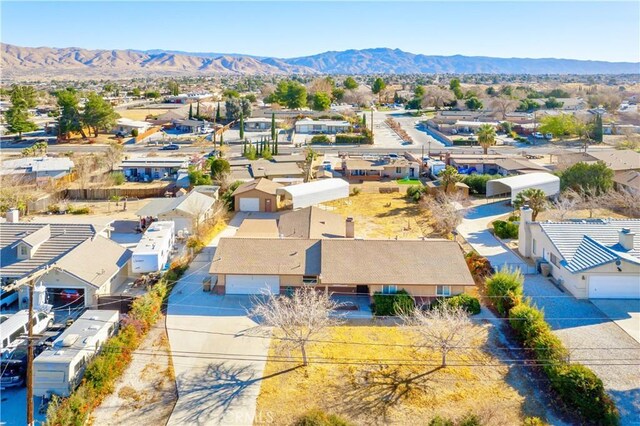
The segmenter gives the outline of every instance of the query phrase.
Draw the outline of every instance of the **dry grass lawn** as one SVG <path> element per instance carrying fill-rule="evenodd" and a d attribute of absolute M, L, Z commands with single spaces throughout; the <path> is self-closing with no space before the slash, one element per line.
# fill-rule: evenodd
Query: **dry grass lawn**
<path fill-rule="evenodd" d="M 627 219 L 628 217 L 619 213 L 613 211 L 605 208 L 606 209 L 594 209 L 592 217 L 589 210 L 575 210 L 566 216 L 566 219 L 579 219 L 600 218 L 623 219 Z M 537 218 L 538 221 L 543 221 L 548 220 L 557 221 L 559 220 L 553 209 L 549 209 L 540 213 Z"/>
<path fill-rule="evenodd" d="M 161 115 L 169 111 L 169 109 L 126 109 L 124 110 L 117 110 L 118 114 L 123 118 L 127 118 L 133 120 L 137 120 L 144 121 L 148 115 L 157 116 Z"/>
<path fill-rule="evenodd" d="M 420 211 L 418 204 L 408 200 L 403 193 L 367 193 L 363 192 L 357 195 L 353 195 L 346 199 L 325 203 L 330 210 L 345 217 L 353 217 L 355 221 L 355 230 L 356 236 L 366 238 L 393 238 L 398 237 L 399 239 L 418 238 L 429 235 L 432 231 L 426 218 Z"/>
<path fill-rule="evenodd" d="M 529 401 L 525 401 L 526 390 L 521 392 L 512 386 L 522 387 L 511 375 L 508 367 L 499 363 L 484 347 L 489 339 L 489 329 L 485 326 L 476 326 L 477 337 L 472 345 L 479 347 L 465 353 L 450 354 L 448 364 L 490 364 L 498 366 L 475 367 L 462 366 L 439 369 L 439 353 L 411 346 L 415 338 L 408 330 L 399 327 L 345 326 L 332 328 L 322 342 L 312 344 L 309 351 L 311 363 L 308 367 L 296 367 L 297 363 L 284 359 L 278 348 L 277 340 L 273 340 L 267 365 L 258 400 L 257 413 L 270 413 L 277 425 L 292 425 L 305 411 L 317 409 L 340 415 L 358 425 L 411 425 L 426 424 L 437 415 L 453 418 L 458 418 L 470 412 L 480 416 L 484 424 L 521 424 Z"/>

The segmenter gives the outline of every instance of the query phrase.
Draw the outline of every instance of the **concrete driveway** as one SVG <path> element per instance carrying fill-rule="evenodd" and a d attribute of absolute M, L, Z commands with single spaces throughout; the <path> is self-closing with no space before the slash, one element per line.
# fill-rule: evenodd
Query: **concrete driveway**
<path fill-rule="evenodd" d="M 233 218 L 228 227 L 205 248 L 192 263 L 184 276 L 178 283 L 169 298 L 167 316 L 167 327 L 178 392 L 178 400 L 167 425 L 250 425 L 254 422 L 256 402 L 265 365 L 270 341 L 268 337 L 246 337 L 245 332 L 257 324 L 245 315 L 250 302 L 249 296 L 219 296 L 202 292 L 202 279 L 207 277 L 211 260 L 220 238 L 232 236 L 245 217 L 263 217 L 263 215 L 239 213 Z"/>
<path fill-rule="evenodd" d="M 591 299 L 591 302 L 603 312 L 607 317 L 613 321 L 640 344 L 640 300 L 636 299 Z"/>
<path fill-rule="evenodd" d="M 468 212 L 462 222 L 457 229 L 460 235 L 481 255 L 488 258 L 494 268 L 498 268 L 505 265 L 512 268 L 519 267 L 524 272 L 531 268 L 524 261 L 505 246 L 488 230 L 490 223 L 511 212 L 512 208 L 503 202 L 491 203 L 477 206 Z"/>

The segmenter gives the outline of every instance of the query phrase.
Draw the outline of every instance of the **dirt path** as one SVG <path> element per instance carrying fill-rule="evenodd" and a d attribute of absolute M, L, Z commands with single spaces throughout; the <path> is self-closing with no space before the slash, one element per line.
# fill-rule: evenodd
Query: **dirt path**
<path fill-rule="evenodd" d="M 114 392 L 92 413 L 91 424 L 103 426 L 150 425 L 160 425 L 165 424 L 171 413 L 177 397 L 173 367 L 169 353 L 168 341 L 164 324 L 164 317 L 151 330 L 133 356 L 132 361 L 122 377 L 117 383 Z"/>

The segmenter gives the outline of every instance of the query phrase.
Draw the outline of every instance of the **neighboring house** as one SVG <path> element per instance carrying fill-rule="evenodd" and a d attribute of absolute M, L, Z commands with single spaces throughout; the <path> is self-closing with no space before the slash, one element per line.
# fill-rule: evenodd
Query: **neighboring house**
<path fill-rule="evenodd" d="M 113 133 L 119 133 L 125 135 L 130 135 L 133 130 L 137 130 L 138 134 L 142 134 L 151 128 L 154 125 L 150 122 L 133 120 L 126 118 L 120 118 L 116 120 L 116 125 L 113 130 Z"/>
<path fill-rule="evenodd" d="M 619 171 L 615 172 L 613 180 L 617 190 L 624 190 L 633 193 L 640 193 L 640 172 L 635 170 L 628 170 L 626 171 Z"/>
<path fill-rule="evenodd" d="M 217 274 L 216 292 L 230 294 L 257 294 L 267 291 L 276 294 L 298 287 L 311 287 L 319 290 L 340 293 L 356 293 L 372 295 L 377 292 L 392 294 L 403 288 L 419 300 L 464 293 L 473 289 L 475 285 L 458 244 L 454 241 L 440 240 L 366 240 L 331 238 L 327 239 L 265 238 L 221 238 L 211 265 L 210 274 Z"/>
<path fill-rule="evenodd" d="M 542 166 L 527 159 L 519 158 L 496 159 L 495 164 L 497 168 L 497 173 L 503 175 L 503 176 L 524 174 L 538 172 L 549 172 L 549 169 Z"/>
<path fill-rule="evenodd" d="M 189 133 L 199 133 L 204 132 L 210 129 L 210 124 L 206 121 L 202 120 L 183 119 L 179 120 L 174 120 L 174 125 L 176 129 L 182 132 Z"/>
<path fill-rule="evenodd" d="M 30 181 L 34 181 L 40 183 L 52 180 L 56 180 L 64 177 L 71 173 L 74 166 L 73 161 L 67 157 L 51 158 L 53 157 L 30 157 L 11 160 L 3 161 L 1 166 L 0 175 L 10 175 L 21 176 Z"/>
<path fill-rule="evenodd" d="M 174 221 L 176 231 L 186 231 L 193 234 L 197 227 L 204 223 L 212 217 L 215 203 L 218 197 L 218 187 L 212 192 L 215 196 L 206 195 L 194 189 L 187 194 L 176 198 L 162 198 L 151 201 L 135 213 L 142 219 L 149 217 L 156 218 L 161 221 Z"/>
<path fill-rule="evenodd" d="M 273 212 L 278 210 L 280 205 L 281 196 L 277 194 L 277 189 L 283 187 L 283 185 L 275 183 L 266 178 L 260 178 L 256 180 L 242 184 L 233 192 L 234 202 L 234 211 L 262 212 Z"/>
<path fill-rule="evenodd" d="M 500 123 L 496 121 L 487 121 L 485 122 L 477 121 L 457 120 L 452 126 L 457 132 L 466 133 L 474 133 L 482 126 L 487 124 L 491 126 L 495 129 L 497 129 Z"/>
<path fill-rule="evenodd" d="M 166 97 L 166 101 L 169 103 L 187 104 L 205 100 L 211 98 L 213 95 L 207 92 L 188 92 L 190 93 L 185 93 Z"/>
<path fill-rule="evenodd" d="M 148 181 L 156 179 L 176 179 L 178 175 L 178 171 L 182 169 L 186 170 L 189 165 L 189 159 L 185 157 L 138 157 L 124 160 L 120 163 L 119 168 L 122 169 L 123 173 L 128 180 L 144 180 Z"/>
<path fill-rule="evenodd" d="M 36 280 L 47 288 L 51 301 L 55 302 L 62 289 L 77 289 L 82 298 L 81 302 L 85 307 L 97 304 L 97 296 L 109 294 L 124 282 L 129 275 L 129 264 L 131 252 L 118 244 L 97 234 L 96 228 L 92 225 L 65 224 L 4 223 L 0 228 L 0 273 L 3 285 L 17 282 L 21 286 L 25 285 L 32 274 L 49 269 Z M 19 287 L 21 308 L 27 294 L 27 288 Z"/>
<path fill-rule="evenodd" d="M 248 168 L 249 172 L 254 179 L 263 178 L 301 178 L 305 175 L 303 171 L 296 162 L 275 162 L 262 159 L 251 161 Z"/>
<path fill-rule="evenodd" d="M 284 213 L 276 219 L 245 219 L 234 236 L 246 238 L 299 238 L 310 239 L 354 237 L 355 225 L 352 218 L 345 219 L 340 215 L 315 207 L 310 207 Z"/>
<path fill-rule="evenodd" d="M 252 118 L 248 118 L 244 120 L 245 130 L 248 131 L 263 131 L 270 130 L 272 121 L 270 118 L 264 117 L 256 117 Z M 276 127 L 284 121 L 280 119 L 275 119 Z"/>
<path fill-rule="evenodd" d="M 606 219 L 578 220 L 559 222 L 532 222 L 531 217 L 532 209 L 522 208 L 519 235 L 519 252 L 525 257 L 549 264 L 551 271 L 551 275 L 557 283 L 561 285 L 577 298 L 640 299 L 640 220 L 635 219 L 619 220 Z"/>
<path fill-rule="evenodd" d="M 295 122 L 295 133 L 324 134 L 348 133 L 351 126 L 349 122 L 342 120 L 315 120 L 308 118 L 304 118 Z"/>
<path fill-rule="evenodd" d="M 420 171 L 421 163 L 410 161 L 404 158 L 393 159 L 385 158 L 371 160 L 362 158 L 354 158 L 348 157 L 343 159 L 342 164 L 342 173 L 346 179 L 364 181 L 376 181 L 385 178 L 393 179 L 406 178 L 418 178 Z"/>

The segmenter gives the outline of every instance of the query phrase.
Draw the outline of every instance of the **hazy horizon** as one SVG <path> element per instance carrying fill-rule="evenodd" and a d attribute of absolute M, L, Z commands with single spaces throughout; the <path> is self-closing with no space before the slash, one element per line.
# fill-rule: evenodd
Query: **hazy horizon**
<path fill-rule="evenodd" d="M 152 2 L 2 2 L 2 42 L 23 47 L 44 47 L 119 50 L 163 50 L 193 53 L 220 53 L 282 58 L 310 56 L 330 51 L 356 50 L 382 48 L 397 49 L 410 53 L 439 56 L 482 56 L 495 58 L 566 59 L 640 63 L 640 2 L 380 2 Z M 69 25 L 59 25 L 62 18 Z"/>

